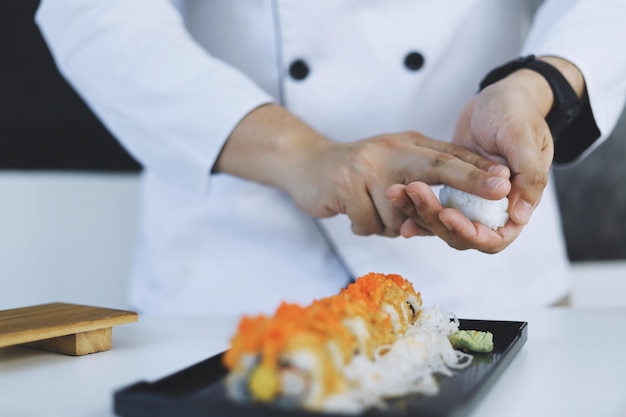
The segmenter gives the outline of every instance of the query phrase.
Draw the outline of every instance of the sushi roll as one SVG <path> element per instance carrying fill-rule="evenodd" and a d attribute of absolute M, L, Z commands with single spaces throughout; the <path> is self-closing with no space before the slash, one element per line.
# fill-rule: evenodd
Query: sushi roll
<path fill-rule="evenodd" d="M 441 204 L 446 207 L 457 209 L 472 221 L 480 223 L 494 230 L 505 225 L 508 220 L 508 209 L 509 201 L 506 197 L 500 200 L 489 200 L 457 189 L 446 185 L 440 190 L 439 197 Z"/>
<path fill-rule="evenodd" d="M 305 307 L 295 304 L 283 303 L 272 317 L 267 316 L 245 317 L 240 321 L 237 332 L 232 339 L 231 348 L 224 356 L 224 364 L 229 370 L 226 384 L 229 395 L 236 401 L 266 403 L 284 407 L 302 408 L 314 411 L 328 410 L 328 405 L 353 388 L 354 382 L 348 378 L 345 371 L 356 356 L 372 361 L 381 346 L 393 345 L 417 320 L 421 313 L 422 301 L 419 293 L 415 292 L 411 283 L 398 275 L 370 273 L 361 277 L 335 296 L 320 299 Z"/>

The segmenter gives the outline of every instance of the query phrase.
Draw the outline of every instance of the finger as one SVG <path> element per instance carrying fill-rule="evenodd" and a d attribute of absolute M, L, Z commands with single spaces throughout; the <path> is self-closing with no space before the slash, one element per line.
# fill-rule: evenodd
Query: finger
<path fill-rule="evenodd" d="M 385 198 L 392 203 L 399 209 L 400 209 L 405 216 L 410 217 L 415 217 L 416 215 L 415 207 L 406 192 L 406 185 L 402 184 L 392 184 L 385 192 Z"/>
<path fill-rule="evenodd" d="M 509 178 L 510 176 L 510 171 L 507 166 L 494 160 L 485 157 L 468 149 L 467 147 L 448 142 L 435 140 L 421 135 L 421 138 L 416 138 L 416 144 L 419 146 L 426 146 L 431 149 L 444 153 L 447 153 L 453 155 L 459 159 L 493 175 Z"/>
<path fill-rule="evenodd" d="M 493 254 L 501 251 L 511 244 L 521 232 L 523 226 L 518 225 L 510 220 L 504 226 L 499 228 L 495 231 L 479 223 L 470 221 L 459 211 L 455 209 L 445 209 L 440 212 L 439 217 L 442 222 L 446 225 L 449 233 L 446 242 L 457 249 L 466 248 L 473 248 L 485 253 Z"/>
<path fill-rule="evenodd" d="M 487 199 L 498 200 L 507 196 L 511 188 L 511 184 L 508 178 L 483 170 L 448 153 L 444 153 L 424 147 L 420 152 L 422 158 L 416 158 L 418 162 L 405 167 L 408 171 L 411 179 L 419 179 L 430 184 L 446 184 L 461 190 Z"/>
<path fill-rule="evenodd" d="M 548 183 L 549 173 L 553 155 L 553 145 L 551 136 L 539 140 L 518 138 L 519 142 L 526 145 L 513 148 L 509 158 L 513 175 L 511 183 L 511 191 L 509 195 L 510 205 L 509 215 L 514 222 L 519 225 L 527 224 L 535 208 L 539 203 Z M 541 135 L 550 135 L 546 125 L 546 130 L 542 130 Z M 527 136 L 531 134 L 530 129 L 522 133 Z M 532 146 L 528 145 L 531 140 Z"/>
<path fill-rule="evenodd" d="M 392 237 L 396 237 L 400 235 L 400 228 L 407 216 L 394 204 L 385 198 L 381 193 L 378 193 L 373 195 L 374 204 L 384 229 L 376 233 L 382 236 Z"/>
<path fill-rule="evenodd" d="M 418 215 L 417 222 L 423 227 L 442 239 L 449 245 L 460 250 L 467 249 L 473 247 L 472 243 L 473 233 L 472 235 L 473 224 L 465 216 L 457 217 L 452 224 L 464 233 L 460 240 L 452 229 L 438 217 L 444 209 L 428 185 L 417 182 L 407 185 L 407 193 L 415 204 Z M 464 227 L 461 227 L 464 221 L 466 223 Z"/>
<path fill-rule="evenodd" d="M 410 211 L 411 204 L 407 204 L 410 202 L 404 191 L 404 185 L 400 184 L 393 185 L 385 189 L 383 185 L 379 183 L 377 184 L 368 186 L 370 196 L 380 219 L 383 225 L 383 230 L 377 234 L 389 237 L 396 237 L 400 235 L 400 228 L 402 224 L 407 217 L 403 212 L 401 206 L 403 206 Z M 391 197 L 391 201 L 387 196 Z"/>
<path fill-rule="evenodd" d="M 447 231 L 445 225 L 439 220 L 438 215 L 443 208 L 441 204 L 429 186 L 422 182 L 414 182 L 409 184 L 406 188 L 407 195 L 409 196 L 415 207 L 416 215 L 413 219 L 418 226 L 440 237 L 447 237 Z"/>
<path fill-rule="evenodd" d="M 493 175 L 503 177 L 509 179 L 511 174 L 509 167 L 493 159 L 489 159 L 474 152 L 463 146 L 452 144 L 454 143 L 449 143 L 447 149 L 443 150 L 466 162 L 470 163 L 476 167 Z"/>
<path fill-rule="evenodd" d="M 503 227 L 495 231 L 481 224 L 471 221 L 458 210 L 442 207 L 430 189 L 426 184 L 417 182 L 407 185 L 407 193 L 414 202 L 418 214 L 417 223 L 423 228 L 427 229 L 446 242 L 449 246 L 461 250 L 472 248 L 487 253 L 495 253 L 504 249 L 511 243 L 520 232 L 522 227 L 510 221 Z"/>
<path fill-rule="evenodd" d="M 446 228 L 451 239 L 453 236 L 455 240 L 474 241 L 479 233 L 477 225 L 470 221 L 463 213 L 456 209 L 448 208 L 443 208 L 438 214 L 438 218 Z"/>
<path fill-rule="evenodd" d="M 362 189 L 348 198 L 352 202 L 346 208 L 346 212 L 352 223 L 351 227 L 354 234 L 365 236 L 382 233 L 384 230 L 384 225 L 377 211 L 374 203 L 367 189 Z"/>
<path fill-rule="evenodd" d="M 416 210 L 415 204 L 406 192 L 406 186 L 402 184 L 394 184 L 387 189 L 385 194 L 386 198 L 398 207 L 406 217 L 399 230 L 400 235 L 406 238 L 417 236 L 431 236 L 434 234 L 431 231 L 417 224 L 420 220 Z"/>
<path fill-rule="evenodd" d="M 412 219 L 406 219 L 403 223 L 400 229 L 400 233 L 402 237 L 407 238 L 418 236 L 433 236 L 434 234 L 430 231 L 420 226 Z"/>

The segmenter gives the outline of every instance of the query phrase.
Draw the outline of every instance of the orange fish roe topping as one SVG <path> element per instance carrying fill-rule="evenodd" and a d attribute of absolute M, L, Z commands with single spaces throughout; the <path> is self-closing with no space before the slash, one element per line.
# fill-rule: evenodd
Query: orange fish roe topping
<path fill-rule="evenodd" d="M 240 320 L 237 331 L 237 335 L 245 335 L 245 337 L 234 337 L 231 341 L 231 348 L 224 354 L 224 363 L 228 368 L 232 369 L 236 366 L 239 359 L 244 353 L 252 354 L 259 351 L 260 347 L 261 335 L 271 322 L 269 317 L 262 315 L 257 316 L 245 316 Z"/>
<path fill-rule="evenodd" d="M 288 347 L 289 342 L 301 335 L 312 343 L 318 344 L 316 348 L 326 349 L 329 343 L 334 343 L 342 355 L 342 359 L 347 362 L 354 353 L 363 347 L 369 356 L 378 345 L 395 341 L 394 330 L 388 309 L 395 309 L 402 318 L 401 309 L 406 307 L 407 297 L 412 296 L 419 298 L 409 281 L 398 275 L 388 274 L 370 273 L 359 278 L 337 295 L 314 301 L 311 305 L 304 307 L 296 304 L 282 303 L 276 311 L 273 317 L 261 316 L 243 318 L 239 324 L 237 334 L 233 337 L 231 349 L 225 354 L 224 363 L 229 369 L 234 369 L 243 355 L 259 356 L 263 364 L 271 368 L 277 367 L 281 353 Z M 359 337 L 346 321 L 354 318 L 362 320 L 368 333 L 366 346 L 359 346 Z"/>

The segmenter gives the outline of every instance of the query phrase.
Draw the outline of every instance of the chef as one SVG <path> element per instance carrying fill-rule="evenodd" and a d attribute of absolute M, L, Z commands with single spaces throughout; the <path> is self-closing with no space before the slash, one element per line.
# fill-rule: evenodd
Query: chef
<path fill-rule="evenodd" d="M 353 278 L 370 271 L 401 274 L 413 282 L 427 303 L 440 303 L 462 315 L 463 308 L 554 304 L 568 294 L 568 265 L 554 190 L 547 179 L 552 162 L 571 163 L 585 156 L 610 134 L 624 105 L 626 64 L 624 56 L 626 9 L 618 0 L 549 0 L 538 6 L 535 1 L 461 0 L 375 0 L 218 0 L 169 2 L 164 0 L 42 0 L 35 19 L 62 73 L 119 141 L 142 163 L 142 215 L 131 280 L 131 302 L 140 312 L 236 314 L 272 311 L 282 300 L 303 303 L 335 293 Z M 441 209 L 429 184 L 450 184 L 490 199 L 510 195 L 509 222 L 498 232 L 474 225 L 456 211 Z M 482 156 L 428 138 L 456 142 Z"/>

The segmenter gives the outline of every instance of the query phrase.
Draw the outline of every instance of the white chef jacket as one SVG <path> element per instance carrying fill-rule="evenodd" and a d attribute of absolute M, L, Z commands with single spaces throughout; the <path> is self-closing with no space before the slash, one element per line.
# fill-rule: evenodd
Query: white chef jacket
<path fill-rule="evenodd" d="M 220 0 L 168 2 L 164 0 L 43 0 L 35 18 L 61 71 L 108 128 L 143 165 L 142 216 L 131 282 L 131 298 L 135 308 L 143 312 L 239 314 L 272 311 L 282 300 L 303 303 L 335 293 L 352 278 L 371 271 L 402 274 L 413 282 L 427 304 L 439 303 L 461 314 L 465 308 L 548 304 L 567 294 L 568 266 L 554 190 L 550 184 L 541 203 L 519 238 L 502 252 L 491 256 L 474 250 L 457 251 L 436 238 L 393 239 L 376 236 L 363 237 L 352 235 L 346 215 L 318 221 L 305 216 L 281 191 L 224 174 L 209 174 L 230 131 L 248 112 L 267 102 L 278 102 L 323 133 L 338 141 L 351 141 L 389 132 L 415 130 L 437 139 L 450 139 L 459 111 L 476 91 L 478 82 L 492 67 L 525 53 L 561 55 L 576 63 L 584 74 L 595 120 L 602 136 L 585 151 L 589 152 L 611 132 L 624 105 L 626 64 L 623 52 L 625 3 L 615 0 L 548 0 L 535 13 L 534 1 L 466 0 L 313 0 Z M 413 65 L 404 64 L 411 54 Z"/>

